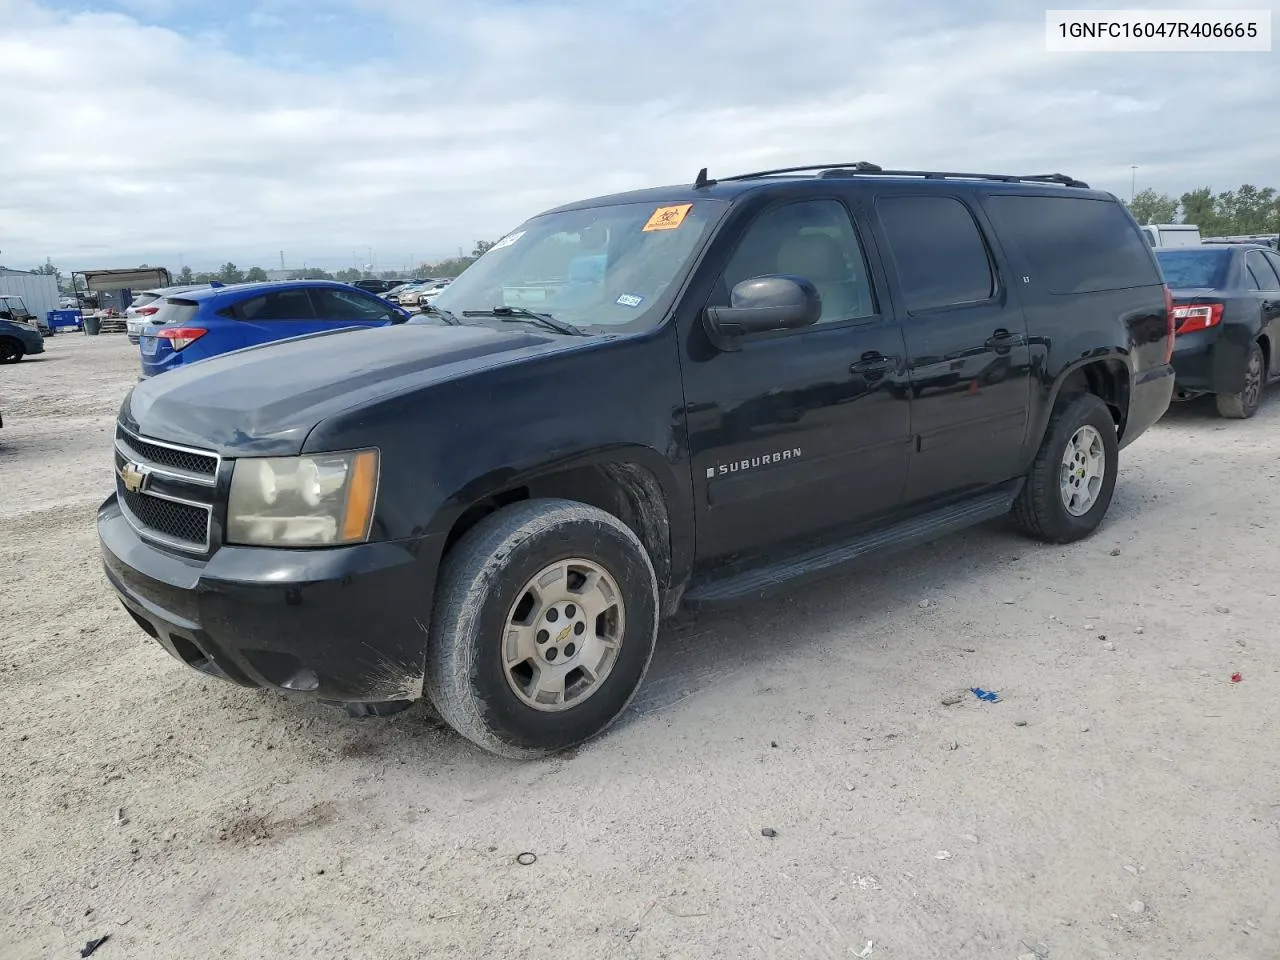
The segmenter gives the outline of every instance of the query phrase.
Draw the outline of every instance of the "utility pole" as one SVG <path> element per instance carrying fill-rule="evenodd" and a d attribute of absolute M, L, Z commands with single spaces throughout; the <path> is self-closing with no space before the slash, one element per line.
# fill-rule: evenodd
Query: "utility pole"
<path fill-rule="evenodd" d="M 1131 189 L 1130 204 L 1133 203 L 1136 193 L 1136 174 L 1137 166 L 1132 164 L 1131 169 Z"/>
<path fill-rule="evenodd" d="M 281 271 L 285 269 L 285 259 L 283 251 L 279 251 Z"/>

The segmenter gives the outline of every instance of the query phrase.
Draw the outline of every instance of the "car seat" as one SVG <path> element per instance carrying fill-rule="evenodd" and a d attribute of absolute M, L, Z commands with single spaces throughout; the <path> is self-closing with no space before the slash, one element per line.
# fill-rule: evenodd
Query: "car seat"
<path fill-rule="evenodd" d="M 776 269 L 779 274 L 803 277 L 813 283 L 822 298 L 822 320 L 842 319 L 851 316 L 867 315 L 862 306 L 860 288 L 839 243 L 828 235 L 820 233 L 800 233 L 784 239 L 778 251 Z"/>

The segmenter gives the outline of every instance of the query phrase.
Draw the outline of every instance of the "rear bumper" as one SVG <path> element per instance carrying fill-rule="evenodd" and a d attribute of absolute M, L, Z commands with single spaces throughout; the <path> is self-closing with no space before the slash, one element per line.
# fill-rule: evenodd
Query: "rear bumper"
<path fill-rule="evenodd" d="M 184 358 L 181 352 L 171 352 L 160 356 L 150 357 L 145 354 L 141 354 L 141 373 L 143 379 L 180 367 L 184 364 Z"/>
<path fill-rule="evenodd" d="M 1131 385 L 1129 407 L 1123 433 L 1119 442 L 1120 449 L 1126 447 L 1159 420 L 1167 411 L 1173 395 L 1175 380 L 1174 368 L 1170 365 L 1161 366 L 1137 375 Z"/>
<path fill-rule="evenodd" d="M 170 655 L 205 674 L 245 686 L 265 688 L 339 702 L 380 702 L 414 700 L 421 696 L 437 551 L 430 539 L 313 550 L 222 547 L 206 560 L 171 553 L 141 539 L 123 516 L 113 494 L 99 509 L 97 524 L 105 574 L 128 612 Z"/>
<path fill-rule="evenodd" d="M 1234 394 L 1243 389 L 1245 368 L 1252 335 L 1242 328 L 1226 326 L 1178 336 L 1176 341 L 1173 362 L 1177 380 L 1177 395 L 1181 399 L 1204 393 Z"/>

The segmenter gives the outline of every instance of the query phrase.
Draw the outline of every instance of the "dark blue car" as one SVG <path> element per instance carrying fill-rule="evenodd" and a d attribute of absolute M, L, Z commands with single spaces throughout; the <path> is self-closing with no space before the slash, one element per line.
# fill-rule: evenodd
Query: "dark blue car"
<path fill-rule="evenodd" d="M 247 347 L 309 334 L 351 327 L 375 327 L 404 322 L 410 315 L 396 306 L 351 285 L 328 281 L 288 281 L 245 284 L 197 290 L 166 298 L 139 336 L 143 377 L 148 377 L 214 356 Z"/>

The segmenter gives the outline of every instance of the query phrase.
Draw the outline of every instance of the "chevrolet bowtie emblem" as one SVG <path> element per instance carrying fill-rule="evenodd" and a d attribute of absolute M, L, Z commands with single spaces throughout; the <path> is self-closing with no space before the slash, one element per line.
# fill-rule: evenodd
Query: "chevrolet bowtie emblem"
<path fill-rule="evenodd" d="M 126 490 L 133 493 L 139 492 L 143 487 L 148 475 L 144 468 L 132 462 L 126 462 L 119 472 Z"/>

